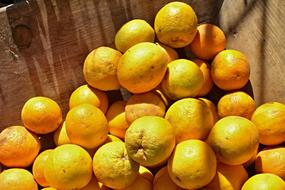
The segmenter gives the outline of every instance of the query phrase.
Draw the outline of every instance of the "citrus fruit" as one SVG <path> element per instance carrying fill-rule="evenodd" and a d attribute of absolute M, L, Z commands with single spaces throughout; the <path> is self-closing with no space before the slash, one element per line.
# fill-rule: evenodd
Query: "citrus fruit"
<path fill-rule="evenodd" d="M 228 91 L 231 90 L 236 90 L 241 88 L 245 86 L 247 83 L 249 79 L 250 71 L 250 67 L 248 61 L 246 57 L 242 52 L 235 50 L 223 50 L 215 56 L 214 60 L 212 61 L 211 68 L 211 74 L 213 81 L 220 89 Z"/>
<path fill-rule="evenodd" d="M 119 62 L 118 67 L 117 73 L 118 79 L 121 85 L 129 91 L 133 93 L 143 93 L 151 90 L 155 88 L 161 81 L 166 71 L 167 67 L 168 60 L 169 58 L 167 53 L 161 48 L 157 45 L 153 43 L 147 42 L 143 42 L 133 46 L 125 52 Z"/>
<path fill-rule="evenodd" d="M 155 92 L 163 101 L 165 106 L 168 107 L 169 106 L 171 101 L 162 91 L 161 85 L 160 85 L 152 92 Z"/>
<path fill-rule="evenodd" d="M 279 177 L 273 174 L 267 173 L 263 173 L 265 174 L 257 174 L 248 179 L 244 184 L 241 189 L 242 190 L 284 190 L 285 188 L 285 182 Z"/>
<path fill-rule="evenodd" d="M 202 88 L 204 83 L 203 74 L 201 70 L 199 68 L 194 62 L 184 59 L 177 59 L 177 60 L 170 62 L 167 67 L 167 71 L 163 79 L 161 84 L 163 93 L 171 99 L 177 100 L 186 97 L 193 97 L 197 96 Z"/>
<path fill-rule="evenodd" d="M 203 101 L 207 106 L 209 109 L 213 117 L 213 121 L 214 123 L 212 124 L 215 124 L 218 120 L 219 119 L 216 106 L 213 102 L 208 99 L 204 98 L 199 98 L 199 100 Z"/>
<path fill-rule="evenodd" d="M 218 163 L 217 168 L 217 172 L 214 178 L 206 187 L 206 189 L 213 190 L 240 190 L 245 181 L 248 179 L 248 175 L 247 172 L 242 165 L 239 165 L 231 166 L 220 163 Z"/>
<path fill-rule="evenodd" d="M 139 169 L 139 173 L 134 182 L 129 186 L 125 188 L 119 190 L 152 190 L 152 184 L 153 176 L 151 172 L 146 168 L 142 166 L 140 166 Z"/>
<path fill-rule="evenodd" d="M 285 179 L 285 147 L 269 147 L 263 150 L 258 153 L 255 162 L 255 168 L 257 173 L 271 173 L 277 175 L 282 178 Z"/>
<path fill-rule="evenodd" d="M 66 131 L 66 126 L 65 122 L 66 124 L 65 120 L 62 125 L 56 130 L 53 136 L 54 143 L 58 146 L 65 144 L 69 144 L 71 143 Z"/>
<path fill-rule="evenodd" d="M 119 190 L 152 190 L 152 182 L 151 182 L 143 177 L 139 175 L 138 175 L 133 183 L 129 186 L 125 188 Z M 115 189 L 118 190 L 120 189 Z"/>
<path fill-rule="evenodd" d="M 197 32 L 194 39 L 190 45 L 190 48 L 192 52 L 193 53 L 199 58 L 201 59 L 210 60 L 217 54 L 221 51 L 225 49 L 225 46 L 226 38 L 222 30 L 217 26 L 212 24 L 206 23 L 202 24 L 197 27 Z"/>
<path fill-rule="evenodd" d="M 107 124 L 107 120 L 103 112 L 98 108 L 89 104 L 82 104 L 73 108 L 67 113 L 66 120 L 66 131 L 71 143 L 77 144 L 85 148 L 91 149 L 99 146 L 104 143 L 107 138 L 108 128 Z"/>
<path fill-rule="evenodd" d="M 175 136 L 172 127 L 169 122 L 165 119 L 157 116 L 144 116 L 139 118 L 132 123 L 126 132 L 125 137 L 125 142 L 127 151 L 129 156 L 134 160 L 144 166 L 150 166 L 154 167 L 163 163 L 169 158 L 175 145 Z"/>
<path fill-rule="evenodd" d="M 34 179 L 32 174 L 28 171 L 24 169 L 16 168 L 12 168 L 4 171 L 0 174 L 0 189 L 3 190 L 38 190 L 38 188 L 37 184 Z"/>
<path fill-rule="evenodd" d="M 32 164 L 32 163 L 38 154 L 40 150 L 41 146 L 37 136 L 29 132 L 25 127 L 21 126 L 12 126 L 3 130 L 0 134 L 0 163 L 1 163 L 6 166 L 11 167 L 26 167 Z"/>
<path fill-rule="evenodd" d="M 219 101 L 217 105 L 218 114 L 220 118 L 227 116 L 231 116 L 235 115 L 236 116 L 240 116 L 250 119 L 252 115 L 255 110 L 256 106 L 255 107 L 255 102 L 251 96 L 246 93 L 241 91 L 239 91 L 235 92 L 229 93 L 223 96 Z"/>
<path fill-rule="evenodd" d="M 260 139 L 260 143 L 266 145 L 276 145 L 281 143 L 285 141 L 285 116 L 284 118 L 285 110 L 285 105 L 281 103 L 275 102 L 269 102 L 261 105 L 256 109 L 252 116 L 251 121 L 258 127 L 259 131 Z"/>
<path fill-rule="evenodd" d="M 135 94 L 130 97 L 127 101 L 127 103 L 125 109 L 125 114 L 127 122 L 130 123 L 143 116 L 152 116 L 150 115 L 164 117 L 165 112 L 166 108 L 164 103 L 160 96 L 157 93 L 153 92 L 146 92 L 148 93 L 139 94 Z"/>
<path fill-rule="evenodd" d="M 52 187 L 47 187 L 40 190 L 58 190 Z"/>
<path fill-rule="evenodd" d="M 219 161 L 225 164 L 232 165 L 239 165 L 244 163 L 250 159 L 254 155 L 257 148 L 259 144 L 259 139 L 258 130 L 256 126 L 249 120 L 245 118 L 238 116 L 228 116 L 219 120 L 214 126 L 210 132 L 208 138 L 208 142 L 215 152 L 217 157 Z"/>
<path fill-rule="evenodd" d="M 111 90 L 115 90 L 120 88 L 120 86 L 118 82 L 116 74 L 117 72 L 117 66 L 122 54 L 118 51 L 108 47 L 102 46 L 95 49 L 89 53 L 84 62 L 83 71 L 84 77 L 87 83 L 94 88 L 105 91 Z"/>
<path fill-rule="evenodd" d="M 105 112 L 107 111 L 109 102 L 108 103 L 108 98 L 105 92 L 95 89 L 88 85 L 83 85 L 79 87 L 74 91 L 72 93 L 69 100 L 69 108 L 71 109 L 74 107 L 84 103 L 91 104 L 101 109 L 103 113 L 107 113 Z"/>
<path fill-rule="evenodd" d="M 124 139 L 125 133 L 127 129 L 129 126 L 128 122 L 126 120 L 125 113 L 125 109 L 126 101 L 116 101 L 111 105 L 106 114 L 106 117 L 108 121 L 108 129 L 110 133 L 111 134 L 118 137 L 122 139 Z"/>
<path fill-rule="evenodd" d="M 140 166 L 139 169 L 139 175 L 140 175 L 151 182 L 153 181 L 153 175 L 151 171 L 147 168 L 143 166 Z"/>
<path fill-rule="evenodd" d="M 164 44 L 157 42 L 156 44 L 160 47 L 166 51 L 169 57 L 169 62 L 173 61 L 179 58 L 179 56 L 175 49 L 172 48 Z"/>
<path fill-rule="evenodd" d="M 54 131 L 59 127 L 62 122 L 62 114 L 61 110 L 59 106 L 56 102 L 49 98 L 45 97 L 33 97 L 28 100 L 24 105 L 22 109 L 21 115 L 22 121 L 25 127 L 31 131 L 40 134 L 46 134 Z"/>
<path fill-rule="evenodd" d="M 123 142 L 121 139 L 115 136 L 108 134 L 107 137 L 106 141 L 102 144 L 105 144 L 111 142 L 118 141 Z M 95 147 L 97 148 L 90 149 L 86 149 L 88 153 L 89 153 L 91 157 L 93 157 L 95 153 L 98 149 L 100 147 Z"/>
<path fill-rule="evenodd" d="M 157 172 L 154 178 L 153 185 L 153 190 L 183 190 L 183 189 L 174 183 L 170 177 L 168 173 L 168 171 L 167 167 L 163 167 Z"/>
<path fill-rule="evenodd" d="M 212 115 L 210 110 L 204 102 L 194 98 L 185 98 L 180 100 L 179 100 L 172 104 L 166 112 L 165 119 L 169 121 L 172 126 L 174 130 L 175 135 L 176 143 L 189 139 L 205 139 L 208 135 L 210 131 L 214 124 Z"/>
<path fill-rule="evenodd" d="M 159 41 L 171 47 L 175 48 L 179 48 L 184 47 L 191 43 L 193 40 L 197 31 L 197 24 L 198 20 L 196 15 L 194 11 L 191 6 L 187 5 L 186 3 L 178 2 L 172 2 L 167 4 L 159 10 L 155 17 L 154 26 L 155 32 Z"/>
<path fill-rule="evenodd" d="M 78 189 L 82 188 L 88 184 L 92 177 L 92 160 L 88 152 L 81 147 L 77 145 L 73 144 L 66 144 L 57 147 L 49 153 L 49 155 L 47 159 L 45 168 L 44 173 L 47 183 L 51 186 L 57 189 Z"/>
<path fill-rule="evenodd" d="M 81 190 L 108 190 L 110 189 L 102 184 L 103 183 L 98 182 L 98 181 L 95 176 L 93 176 L 89 183 L 88 184 L 88 185 L 80 189 Z"/>
<path fill-rule="evenodd" d="M 117 141 L 121 141 L 121 142 L 123 141 L 119 138 L 113 135 L 108 134 L 108 136 L 104 144 L 110 142 Z"/>
<path fill-rule="evenodd" d="M 119 141 L 116 141 L 105 144 L 98 149 L 95 154 L 93 160 L 93 170 L 97 179 L 102 183 L 108 187 L 115 189 L 121 189 L 125 188 L 133 183 L 137 177 L 139 168 L 139 164 L 132 160 L 128 155 L 124 143 Z"/>
<path fill-rule="evenodd" d="M 42 152 L 37 156 L 33 164 L 32 171 L 34 178 L 38 184 L 42 186 L 42 187 L 46 187 L 49 186 L 49 185 L 46 180 L 44 174 L 44 169 L 46 165 L 46 161 L 49 155 L 52 150 L 49 149 Z"/>
<path fill-rule="evenodd" d="M 122 52 L 124 52 L 128 49 L 136 44 L 143 42 L 153 42 L 155 37 L 155 33 L 153 29 L 145 20 L 139 19 L 133 19 L 133 20 L 126 22 L 119 30 L 116 34 L 115 37 L 115 45 L 118 50 Z"/>
<path fill-rule="evenodd" d="M 208 144 L 200 140 L 191 140 L 193 139 L 181 142 L 177 144 L 173 154 L 168 161 L 168 169 L 169 175 L 173 182 L 179 186 L 186 189 L 197 189 L 202 187 L 206 185 L 211 182 L 214 177 L 216 173 L 216 167 L 217 163 L 215 154 L 211 148 Z"/>
<path fill-rule="evenodd" d="M 247 168 L 248 167 L 253 166 L 251 165 L 255 162 L 256 158 L 257 155 L 259 150 L 257 148 L 254 154 L 248 161 L 243 164 L 243 166 Z"/>
<path fill-rule="evenodd" d="M 203 85 L 198 94 L 198 96 L 204 96 L 208 94 L 212 89 L 213 85 L 213 82 L 211 76 L 211 71 L 210 66 L 207 62 L 200 59 L 196 59 L 192 61 L 195 62 L 199 67 L 202 72 L 204 80 Z"/>

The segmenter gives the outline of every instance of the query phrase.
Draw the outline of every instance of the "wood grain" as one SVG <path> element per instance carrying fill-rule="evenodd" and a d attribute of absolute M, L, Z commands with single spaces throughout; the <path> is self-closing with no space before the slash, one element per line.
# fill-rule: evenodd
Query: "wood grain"
<path fill-rule="evenodd" d="M 0 58 L 1 62 L 0 67 L 0 130 L 11 125 L 21 124 L 20 115 L 21 108 L 26 100 L 33 96 L 47 96 L 52 98 L 60 104 L 65 114 L 68 107 L 68 99 L 71 93 L 75 88 L 84 83 L 82 72 L 82 65 L 85 58 L 89 51 L 99 46 L 105 45 L 114 47 L 113 43 L 114 35 L 121 25 L 127 21 L 134 18 L 140 18 L 145 19 L 152 24 L 154 19 L 155 13 L 165 4 L 171 1 L 167 0 L 156 1 L 150 0 L 87 0 L 83 1 L 77 0 L 70 0 L 66 1 L 56 0 L 31 0 L 10 6 L 0 12 L 1 25 L 0 26 L 1 47 Z M 202 3 L 197 0 L 185 1 L 193 6 L 198 14 L 200 21 L 214 22 L 219 10 L 215 0 L 207 0 Z M 118 93 L 112 92 L 112 99 L 116 98 Z"/>
<path fill-rule="evenodd" d="M 277 101 L 285 103 L 285 66 L 284 62 L 285 58 L 285 26 L 284 21 L 285 11 L 281 11 L 285 9 L 285 1 L 281 0 L 246 0 L 242 1 L 228 0 L 224 2 L 219 15 L 219 23 L 227 35 L 227 48 L 233 48 L 241 51 L 246 54 L 251 66 L 251 84 L 253 89 L 254 97 L 258 105 L 265 102 L 272 101 Z"/>
<path fill-rule="evenodd" d="M 71 93 L 75 88 L 84 83 L 82 72 L 83 62 L 86 56 L 92 49 L 104 45 L 114 47 L 113 41 L 115 33 L 123 23 L 134 18 L 142 18 L 153 24 L 154 16 L 159 9 L 171 0 L 67 0 L 29 0 L 4 8 L 0 9 L 0 102 L 0 131 L 11 125 L 21 124 L 20 115 L 21 109 L 25 101 L 33 96 L 47 96 L 58 102 L 66 114 L 68 106 L 68 100 Z M 189 0 L 184 2 L 191 4 L 199 16 L 199 22 L 207 22 L 220 24 L 227 34 L 228 38 L 228 47 L 238 49 L 244 52 L 249 58 L 252 68 L 251 80 L 255 98 L 258 103 L 271 100 L 285 102 L 285 90 L 284 75 L 285 67 L 283 63 L 285 58 L 284 44 L 285 40 L 283 35 L 285 31 L 282 19 L 285 15 L 284 1 L 280 0 L 272 1 L 234 0 Z M 111 92 L 112 99 L 118 99 L 118 92 Z"/>

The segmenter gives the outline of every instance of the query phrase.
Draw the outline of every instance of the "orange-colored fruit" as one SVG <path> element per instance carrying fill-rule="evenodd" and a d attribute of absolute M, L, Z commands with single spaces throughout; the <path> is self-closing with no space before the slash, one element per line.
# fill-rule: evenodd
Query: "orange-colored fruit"
<path fill-rule="evenodd" d="M 152 92 L 155 92 L 163 101 L 166 107 L 168 107 L 170 104 L 171 100 L 162 92 L 162 88 L 161 85 L 158 85 L 154 91 Z"/>
<path fill-rule="evenodd" d="M 256 126 L 249 120 L 245 118 L 238 116 L 228 116 L 221 119 L 215 124 L 210 133 L 208 137 L 208 142 L 215 152 L 218 159 L 221 162 L 228 165 L 239 165 L 244 163 L 251 159 L 259 145 L 259 139 L 258 130 Z"/>
<path fill-rule="evenodd" d="M 49 98 L 45 97 L 33 97 L 28 100 L 24 105 L 22 109 L 21 115 L 22 121 L 25 127 L 31 131 L 40 134 L 46 134 L 54 131 L 59 127 L 62 122 L 62 114 L 61 110 L 59 106 L 56 102 Z"/>
<path fill-rule="evenodd" d="M 167 72 L 163 79 L 161 84 L 162 86 L 163 93 L 171 99 L 175 99 L 173 100 L 180 99 L 186 97 L 193 97 L 197 96 L 202 88 L 204 83 L 203 74 L 201 70 L 199 68 L 194 62 L 184 59 L 178 59 L 169 63 L 167 68 Z"/>
<path fill-rule="evenodd" d="M 57 147 L 49 153 L 49 155 L 47 159 L 45 168 L 44 173 L 46 180 L 49 185 L 58 189 L 78 189 L 82 188 L 87 185 L 90 181 L 92 177 L 92 160 L 88 152 L 81 147 L 77 145 L 73 144 L 66 144 Z"/>
<path fill-rule="evenodd" d="M 103 144 L 105 144 L 111 142 L 118 141 L 123 142 L 121 139 L 115 136 L 108 134 L 108 136 L 106 140 Z M 97 148 L 90 149 L 86 149 L 90 155 L 92 158 L 96 152 L 97 151 L 99 147 L 95 147 Z"/>
<path fill-rule="evenodd" d="M 89 183 L 88 184 L 88 185 L 80 189 L 81 190 L 108 190 L 110 189 L 101 183 L 99 182 L 98 181 L 95 176 L 93 176 Z"/>
<path fill-rule="evenodd" d="M 250 67 L 247 59 L 246 56 L 242 53 L 236 50 L 223 50 L 215 56 L 214 60 L 212 61 L 211 68 L 211 75 L 214 82 L 221 89 L 229 91 L 230 90 L 236 90 L 241 88 L 244 87 L 247 83 L 249 79 L 250 71 Z"/>
<path fill-rule="evenodd" d="M 167 167 L 162 167 L 156 174 L 153 183 L 153 190 L 183 190 L 183 189 L 174 183 L 170 177 L 168 173 L 168 171 Z"/>
<path fill-rule="evenodd" d="M 195 62 L 199 67 L 202 72 L 204 80 L 204 81 L 203 85 L 198 94 L 198 96 L 204 96 L 208 94 L 212 89 L 213 85 L 213 81 L 212 80 L 210 72 L 211 73 L 210 65 L 206 62 L 202 60 L 198 59 L 196 59 L 192 62 Z"/>
<path fill-rule="evenodd" d="M 255 162 L 257 154 L 258 154 L 258 148 L 257 148 L 254 155 L 246 162 L 242 165 L 247 168 L 248 167 L 250 166 Z"/>
<path fill-rule="evenodd" d="M 156 15 L 154 23 L 154 27 L 158 40 L 163 43 L 171 47 L 175 48 L 179 48 L 184 47 L 191 43 L 193 40 L 197 31 L 197 24 L 198 20 L 196 15 L 194 11 L 191 6 L 187 5 L 186 3 L 178 2 L 172 2 L 167 4 L 159 10 Z"/>
<path fill-rule="evenodd" d="M 255 162 L 255 168 L 257 173 L 271 173 L 277 175 L 282 178 L 285 179 L 285 147 L 273 147 L 271 148 L 269 147 L 263 150 L 258 153 Z"/>
<path fill-rule="evenodd" d="M 14 168 L 10 169 L 8 169 L 4 171 L 0 174 L 0 189 L 3 190 L 38 190 L 38 188 L 37 184 L 34 179 L 32 174 L 28 171 L 24 169 Z"/>
<path fill-rule="evenodd" d="M 104 144 L 109 142 L 120 141 L 122 142 L 123 141 L 119 138 L 113 135 L 108 134 L 108 136 Z"/>
<path fill-rule="evenodd" d="M 29 132 L 25 127 L 21 126 L 12 126 L 3 130 L 0 134 L 0 163 L 1 163 L 6 166 L 11 167 L 26 167 L 32 164 L 32 163 L 38 154 L 40 150 L 41 146 L 37 136 Z"/>
<path fill-rule="evenodd" d="M 174 148 L 175 144 L 175 137 L 172 126 L 170 124 L 166 119 L 156 116 L 144 116 L 139 118 L 132 123 L 126 132 L 125 139 L 126 148 L 129 156 L 134 160 L 144 166 L 148 166 L 153 167 L 159 165 L 163 163 L 168 159 L 172 152 Z"/>
<path fill-rule="evenodd" d="M 87 104 L 91 104 L 101 109 L 103 113 L 107 113 L 105 112 L 107 111 L 109 102 L 108 103 L 108 98 L 105 92 L 95 89 L 88 85 L 83 85 L 79 87 L 71 94 L 69 101 L 69 108 L 71 109 L 76 106 L 87 103 Z"/>
<path fill-rule="evenodd" d="M 173 61 L 179 58 L 179 56 L 176 50 L 164 44 L 157 42 L 156 44 L 160 47 L 166 51 L 169 57 L 169 62 Z"/>
<path fill-rule="evenodd" d="M 125 113 L 126 119 L 128 123 L 131 123 L 137 119 L 144 116 L 158 116 L 163 117 L 165 113 L 166 108 L 164 103 L 160 96 L 157 94 L 153 92 L 146 92 L 148 93 L 140 94 L 135 94 L 130 97 L 127 101 L 127 103 L 125 109 Z"/>
<path fill-rule="evenodd" d="M 203 101 L 207 106 L 210 110 L 213 117 L 213 121 L 214 123 L 212 124 L 215 124 L 218 120 L 219 119 L 216 106 L 213 102 L 205 98 L 199 98 L 199 100 Z"/>
<path fill-rule="evenodd" d="M 140 166 L 139 169 L 139 175 L 140 175 L 151 182 L 153 181 L 153 175 L 151 171 L 147 168 L 143 166 Z"/>
<path fill-rule="evenodd" d="M 108 187 L 115 189 L 121 189 L 125 188 L 133 183 L 137 177 L 139 168 L 139 164 L 132 160 L 128 155 L 124 143 L 119 141 L 116 141 L 105 144 L 98 149 L 95 154 L 93 160 L 93 170 L 96 177 L 99 181 Z"/>
<path fill-rule="evenodd" d="M 285 112 L 285 105 L 281 103 L 275 102 L 269 102 L 271 103 L 266 103 L 259 106 L 255 111 L 252 116 L 251 121 L 258 127 L 259 131 L 260 139 L 260 143 L 266 145 L 277 145 L 283 142 L 285 142 L 285 116 L 284 118 Z"/>
<path fill-rule="evenodd" d="M 279 177 L 273 174 L 267 173 L 263 173 L 265 174 L 257 174 L 248 179 L 244 184 L 241 189 L 242 190 L 284 190 L 285 188 L 285 182 Z"/>
<path fill-rule="evenodd" d="M 91 149 L 99 146 L 103 144 L 107 138 L 108 128 L 107 124 L 107 120 L 103 112 L 98 108 L 90 104 L 82 104 L 75 107 L 69 111 L 66 117 L 66 131 L 71 143 L 77 144 L 85 148 Z"/>
<path fill-rule="evenodd" d="M 221 163 L 218 163 L 217 168 L 217 172 L 214 178 L 206 187 L 206 189 L 213 190 L 240 190 L 245 181 L 248 179 L 248 175 L 247 172 L 242 165 L 237 165 L 233 166 L 225 165 Z"/>
<path fill-rule="evenodd" d="M 47 187 L 40 190 L 58 190 L 52 187 Z"/>
<path fill-rule="evenodd" d="M 246 93 L 241 91 L 236 91 L 238 92 L 233 92 L 225 95 L 220 99 L 217 105 L 218 113 L 219 117 L 221 118 L 227 116 L 231 116 L 235 115 L 236 116 L 240 116 L 250 119 L 252 115 L 255 110 L 256 106 L 255 107 L 255 102 L 251 96 Z"/>
<path fill-rule="evenodd" d="M 122 139 L 124 139 L 125 133 L 127 129 L 129 126 L 128 122 L 126 120 L 125 113 L 125 109 L 126 101 L 116 101 L 111 105 L 106 114 L 106 117 L 108 121 L 108 127 L 109 133 Z"/>
<path fill-rule="evenodd" d="M 129 186 L 125 188 L 119 190 L 152 190 L 152 182 L 151 182 L 143 177 L 139 175 L 138 175 L 133 183 Z"/>
<path fill-rule="evenodd" d="M 226 38 L 223 32 L 218 26 L 212 24 L 204 23 L 206 24 L 202 24 L 197 27 L 198 32 L 197 32 L 195 37 L 190 46 L 191 51 L 198 57 L 201 59 L 210 60 L 217 54 L 221 51 L 225 49 Z"/>
<path fill-rule="evenodd" d="M 161 48 L 157 45 L 153 43 L 147 42 L 143 42 L 133 46 L 125 52 L 120 61 L 118 65 L 118 69 L 117 73 L 118 79 L 121 85 L 129 91 L 133 93 L 143 93 L 151 90 L 155 88 L 161 81 L 166 71 L 167 67 L 168 60 L 169 58 L 167 53 Z"/>
<path fill-rule="evenodd" d="M 140 166 L 139 171 L 139 173 L 134 182 L 129 186 L 125 188 L 119 190 L 152 190 L 152 182 L 153 176 L 151 172 L 146 168 L 142 166 Z"/>
<path fill-rule="evenodd" d="M 216 167 L 217 163 L 215 154 L 211 148 L 208 144 L 200 140 L 187 140 L 182 142 L 177 145 L 172 155 L 168 161 L 168 169 L 169 175 L 175 184 L 183 188 L 188 189 L 197 189 L 202 187 L 206 185 L 211 182 L 214 177 L 216 173 Z"/>
<path fill-rule="evenodd" d="M 91 86 L 100 90 L 106 91 L 111 90 L 115 90 L 120 88 L 120 85 L 117 79 L 116 72 L 117 74 L 117 66 L 122 54 L 118 51 L 108 47 L 102 46 L 97 48 L 90 52 L 86 58 L 84 63 L 83 70 L 84 77 L 87 83 Z"/>
<path fill-rule="evenodd" d="M 176 143 L 189 139 L 205 139 L 208 135 L 210 131 L 214 124 L 212 115 L 210 110 L 204 102 L 194 98 L 185 98 L 180 100 L 179 100 L 172 104 L 166 112 L 165 119 L 169 121 L 172 126 L 174 130 L 175 135 Z"/>
<path fill-rule="evenodd" d="M 131 47 L 139 43 L 144 42 L 153 42 L 155 37 L 155 33 L 153 29 L 145 20 L 139 19 L 134 19 L 130 21 L 125 23 L 119 30 L 116 34 L 115 37 L 115 45 L 118 50 L 122 52 L 124 52 Z"/>
<path fill-rule="evenodd" d="M 52 150 L 44 150 L 46 151 L 41 152 L 36 158 L 33 164 L 32 171 L 34 178 L 38 184 L 42 186 L 43 187 L 45 187 L 49 186 L 49 185 L 46 180 L 44 174 L 44 169 L 46 165 L 46 161 L 49 155 Z"/>
<path fill-rule="evenodd" d="M 66 127 L 65 120 L 62 125 L 62 126 L 59 127 L 55 132 L 53 136 L 54 144 L 55 142 L 56 146 L 59 146 L 65 144 L 69 144 L 71 143 L 66 131 Z"/>

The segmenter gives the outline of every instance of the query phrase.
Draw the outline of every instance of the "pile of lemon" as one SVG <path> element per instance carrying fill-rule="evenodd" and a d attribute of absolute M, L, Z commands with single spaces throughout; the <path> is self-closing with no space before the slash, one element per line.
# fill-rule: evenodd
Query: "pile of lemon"
<path fill-rule="evenodd" d="M 56 102 L 46 97 L 33 97 L 24 104 L 21 115 L 23 126 L 12 126 L 5 129 L 0 133 L 0 161 L 6 168 L 0 175 L 0 190 L 37 190 L 39 185 L 45 190 L 96 190 L 100 189 L 131 190 L 177 190 L 181 189 L 228 190 L 285 190 L 285 148 L 282 144 L 285 140 L 285 105 L 277 102 L 265 103 L 256 108 L 255 102 L 251 96 L 240 90 L 249 82 L 250 68 L 246 55 L 236 50 L 225 50 L 226 39 L 222 29 L 212 24 L 198 24 L 197 16 L 189 5 L 179 2 L 172 2 L 161 8 L 155 17 L 154 28 L 145 21 L 138 19 L 132 20 L 123 25 L 115 36 L 115 49 L 108 47 L 99 47 L 90 52 L 84 63 L 83 73 L 87 84 L 79 87 L 70 96 L 69 105 L 70 109 L 65 118 Z M 57 147 L 40 152 L 41 146 L 37 135 L 52 133 Z M 110 106 L 106 91 L 122 89 L 131 93 L 125 100 L 115 101 Z M 212 91 L 213 84 L 227 93 L 216 104 L 204 97 Z M 197 57 L 192 60 L 180 58 L 175 48 L 184 48 Z M 249 166 L 255 166 L 255 171 L 249 175 L 246 169 Z M 31 166 L 32 173 L 25 168 Z"/>

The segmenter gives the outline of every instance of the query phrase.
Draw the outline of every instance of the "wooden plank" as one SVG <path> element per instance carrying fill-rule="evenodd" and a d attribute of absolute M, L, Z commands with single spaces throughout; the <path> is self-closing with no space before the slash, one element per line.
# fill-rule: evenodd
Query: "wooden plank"
<path fill-rule="evenodd" d="M 82 68 L 83 62 L 88 52 L 97 47 L 103 45 L 114 47 L 113 42 L 115 33 L 123 23 L 133 18 L 140 18 L 145 19 L 151 24 L 153 24 L 154 16 L 159 9 L 170 0 L 69 0 L 29 0 L 1 9 L 0 14 L 0 94 L 0 131 L 6 127 L 12 125 L 21 124 L 20 115 L 21 108 L 26 100 L 33 96 L 47 96 L 52 98 L 59 103 L 65 114 L 68 108 L 68 97 L 75 88 L 84 83 L 82 72 Z M 198 15 L 200 22 L 215 22 L 222 1 L 218 0 L 187 0 L 186 2 L 193 6 Z M 112 93 L 114 99 L 116 94 Z"/>
<path fill-rule="evenodd" d="M 255 99 L 258 105 L 259 104 L 270 101 L 279 101 L 285 103 L 285 67 L 284 63 L 285 57 L 285 27 L 284 23 L 285 11 L 285 1 L 281 0 L 228 0 L 224 2 L 219 15 L 219 23 L 227 35 L 227 47 L 237 49 L 245 53 L 250 61 L 251 67 L 251 77 L 250 77 Z"/>

